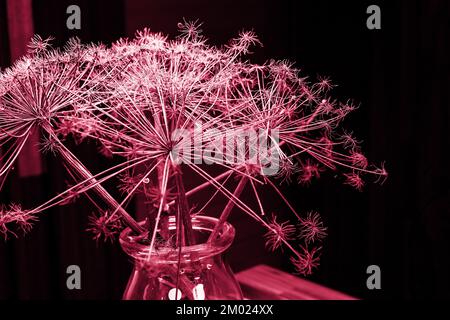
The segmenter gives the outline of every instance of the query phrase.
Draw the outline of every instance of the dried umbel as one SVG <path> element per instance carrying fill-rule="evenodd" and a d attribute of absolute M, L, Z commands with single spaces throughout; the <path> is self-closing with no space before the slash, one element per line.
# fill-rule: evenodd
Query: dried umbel
<path fill-rule="evenodd" d="M 224 197 L 228 200 L 219 218 L 218 229 L 235 207 L 266 227 L 267 247 L 273 250 L 284 247 L 293 254 L 292 260 L 298 272 L 308 274 L 317 266 L 320 243 L 327 232 L 317 212 L 301 216 L 284 196 L 278 185 L 282 183 L 309 184 L 326 169 L 341 172 L 344 183 L 361 190 L 365 180 L 383 181 L 387 176 L 384 167 L 371 165 L 361 151 L 358 141 L 347 132 L 339 129 L 341 122 L 355 107 L 349 102 L 336 102 L 329 94 L 333 86 L 328 78 L 320 78 L 313 82 L 304 77 L 288 61 L 272 61 L 259 65 L 243 59 L 253 45 L 260 45 L 253 32 L 243 32 L 224 47 L 209 46 L 199 31 L 199 24 L 186 22 L 179 24 L 181 35 L 174 40 L 146 29 L 137 33 L 135 39 L 122 39 L 108 47 L 101 45 L 83 45 L 72 39 L 64 50 L 48 50 L 48 41 L 37 38 L 31 44 L 32 51 L 0 76 L 0 144 L 6 151 L 2 156 L 1 176 L 5 177 L 34 127 L 40 128 L 45 138 L 43 148 L 61 156 L 75 184 L 43 205 L 23 212 L 22 217 L 33 217 L 53 205 L 65 203 L 90 190 L 96 193 L 108 208 L 91 218 L 90 230 L 94 232 L 94 238 L 99 240 L 101 231 L 108 240 L 124 226 L 128 226 L 150 246 L 149 258 L 158 245 L 165 242 L 175 248 L 193 244 L 197 241 L 192 234 L 191 215 L 207 213 L 215 197 Z M 91 139 L 98 143 L 100 154 L 124 160 L 117 165 L 94 175 L 65 147 L 65 138 L 72 136 L 78 144 Z M 259 193 L 263 187 L 270 187 L 282 199 L 298 224 L 280 220 L 276 214 L 266 215 L 266 203 Z M 144 196 L 150 209 L 145 223 L 138 224 L 126 211 L 125 206 L 139 193 Z M 101 185 L 104 181 L 115 178 L 124 198 L 117 202 Z M 177 217 L 177 237 L 164 237 L 164 227 L 169 214 Z M 182 175 L 188 171 L 195 173 L 199 178 L 198 187 L 185 191 Z M 0 229 L 6 235 L 10 223 L 24 223 L 2 211 Z M 192 206 L 190 198 L 202 193 L 203 202 Z M 212 231 L 209 241 L 213 242 L 217 232 Z"/>

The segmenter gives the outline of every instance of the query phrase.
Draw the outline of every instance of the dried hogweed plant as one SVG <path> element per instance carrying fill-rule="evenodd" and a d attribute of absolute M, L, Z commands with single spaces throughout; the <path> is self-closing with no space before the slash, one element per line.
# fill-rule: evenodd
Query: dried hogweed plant
<path fill-rule="evenodd" d="M 329 96 L 333 86 L 327 77 L 311 82 L 287 61 L 270 61 L 259 66 L 244 59 L 252 46 L 261 44 L 253 32 L 243 32 L 223 47 L 209 46 L 195 23 L 180 23 L 180 35 L 175 40 L 146 29 L 137 33 L 135 39 L 122 39 L 108 47 L 104 45 L 83 45 L 76 39 L 70 40 L 64 49 L 52 49 L 48 41 L 37 37 L 32 40 L 28 54 L 0 75 L 0 145 L 2 149 L 0 174 L 2 183 L 33 130 L 39 130 L 43 138 L 42 150 L 52 152 L 61 158 L 67 171 L 74 183 L 50 200 L 35 208 L 25 210 L 14 204 L 0 209 L 0 231 L 5 237 L 16 234 L 17 230 L 28 231 L 41 213 L 50 207 L 75 201 L 80 194 L 87 194 L 100 210 L 88 220 L 95 239 L 112 239 L 125 227 L 131 228 L 149 247 L 148 257 L 163 247 L 176 249 L 194 244 L 197 240 L 192 230 L 191 217 L 205 213 L 215 197 L 224 196 L 227 202 L 208 241 L 213 243 L 233 209 L 239 209 L 266 228 L 266 245 L 269 250 L 288 249 L 297 272 L 308 276 L 319 263 L 320 243 L 326 235 L 326 228 L 317 213 L 312 212 L 302 215 L 289 203 L 279 186 L 283 182 L 307 185 L 319 177 L 326 168 L 341 173 L 345 184 L 361 189 L 367 179 L 382 182 L 387 176 L 384 167 L 371 165 L 361 151 L 358 141 L 350 134 L 339 129 L 341 122 L 355 107 L 350 103 L 339 103 Z M 66 142 L 69 138 L 80 144 L 86 141 L 96 141 L 101 155 L 122 159 L 119 163 L 99 173 L 91 173 L 69 149 Z M 298 222 L 281 221 L 278 214 L 265 211 L 266 206 L 260 192 L 263 187 L 272 187 Z M 137 222 L 125 209 L 136 194 L 143 195 L 149 207 L 145 221 Z M 109 179 L 118 179 L 123 198 L 119 202 L 101 185 Z M 188 170 L 196 174 L 201 181 L 195 188 L 186 191 L 183 176 Z M 168 237 L 164 230 L 170 215 L 176 217 L 177 237 Z M 191 204 L 191 196 L 213 191 L 201 203 Z M 244 189 L 253 194 L 254 201 L 247 201 L 241 196 Z"/>

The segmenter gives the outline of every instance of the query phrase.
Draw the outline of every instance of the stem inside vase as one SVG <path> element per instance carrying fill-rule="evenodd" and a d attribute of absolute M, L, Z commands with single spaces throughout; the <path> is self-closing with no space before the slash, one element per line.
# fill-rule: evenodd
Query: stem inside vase
<path fill-rule="evenodd" d="M 212 231 L 217 225 L 219 219 L 203 216 L 196 216 L 191 219 L 192 230 L 198 242 L 194 245 L 178 247 L 169 247 L 162 243 L 152 250 L 149 260 L 148 256 L 150 249 L 148 244 L 143 244 L 140 238 L 133 235 L 132 231 L 128 228 L 123 231 L 120 236 L 120 242 L 124 252 L 133 258 L 135 267 L 124 295 L 124 299 L 172 299 L 176 298 L 187 299 L 242 299 L 242 294 L 230 268 L 222 258 L 222 253 L 229 248 L 234 238 L 235 233 L 234 228 L 226 222 L 212 246 L 207 241 Z M 175 237 L 179 225 L 175 214 L 168 217 L 168 226 L 171 236 Z M 178 289 L 181 294 L 178 298 Z"/>

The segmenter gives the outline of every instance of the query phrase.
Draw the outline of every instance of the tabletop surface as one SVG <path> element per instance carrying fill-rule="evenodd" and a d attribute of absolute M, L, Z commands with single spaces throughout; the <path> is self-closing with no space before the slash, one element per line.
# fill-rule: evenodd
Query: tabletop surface
<path fill-rule="evenodd" d="M 304 279 L 274 268 L 266 265 L 258 265 L 237 273 L 236 277 L 241 286 L 243 292 L 246 299 L 253 300 L 355 300 L 356 298 L 351 296 Z"/>

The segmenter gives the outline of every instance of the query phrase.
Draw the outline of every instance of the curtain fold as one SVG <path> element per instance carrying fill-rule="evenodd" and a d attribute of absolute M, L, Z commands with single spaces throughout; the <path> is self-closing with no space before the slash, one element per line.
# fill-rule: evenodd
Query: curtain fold
<path fill-rule="evenodd" d="M 10 58 L 12 63 L 19 58 L 26 54 L 27 50 L 27 46 L 34 33 L 32 9 L 32 0 L 7 0 L 6 7 L 10 54 Z M 42 161 L 39 150 L 39 132 L 36 131 L 32 133 L 18 158 L 18 168 L 20 177 L 39 176 L 43 171 Z"/>

